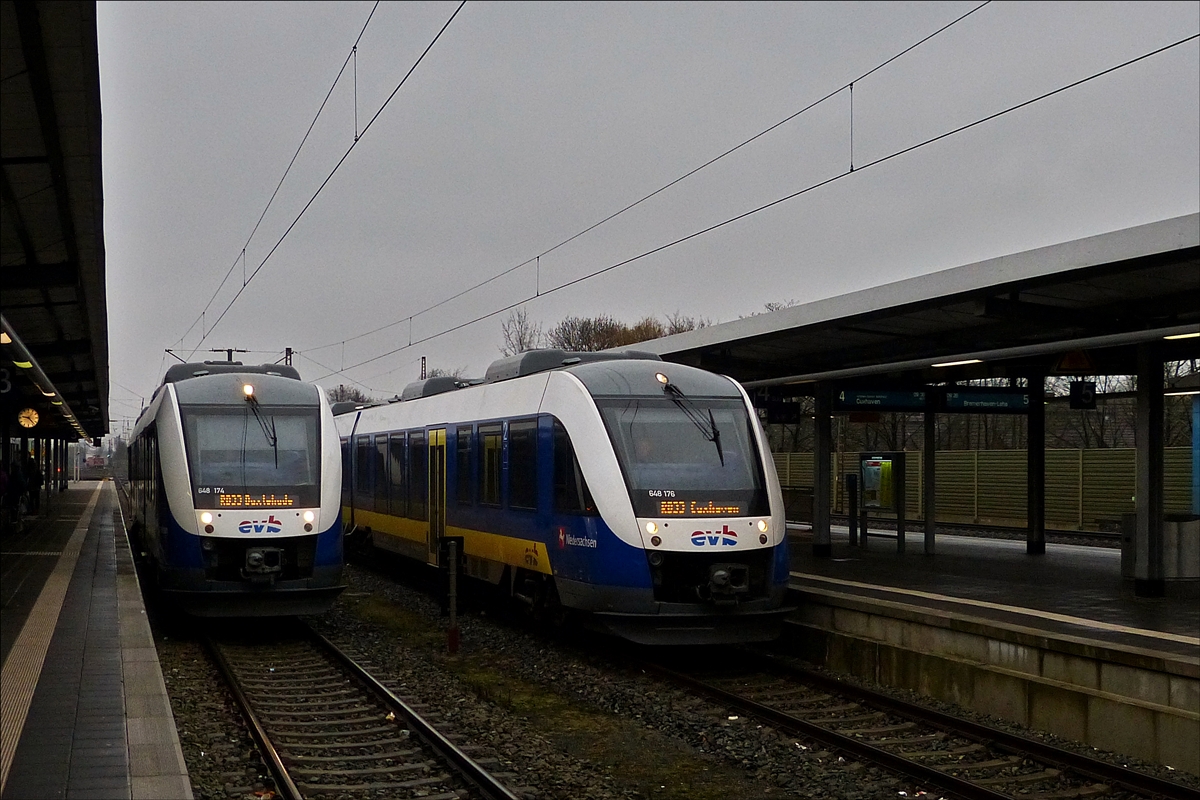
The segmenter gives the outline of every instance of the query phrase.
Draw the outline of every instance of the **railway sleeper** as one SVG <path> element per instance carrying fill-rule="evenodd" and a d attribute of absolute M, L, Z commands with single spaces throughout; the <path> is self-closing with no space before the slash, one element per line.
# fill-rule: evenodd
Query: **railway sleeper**
<path fill-rule="evenodd" d="M 300 775 L 351 776 L 355 777 L 370 775 L 377 775 L 423 771 L 428 771 L 437 765 L 430 762 L 415 762 L 389 766 L 347 770 L 337 770 L 310 768 L 297 768 L 292 770 L 293 774 Z"/>
<path fill-rule="evenodd" d="M 1022 784 L 1033 783 L 1045 780 L 1056 780 L 1062 775 L 1058 769 L 1048 768 L 1037 772 L 972 780 L 972 782 L 981 786 L 991 786 L 1011 784 Z"/>
<path fill-rule="evenodd" d="M 287 746 L 291 748 L 316 749 L 322 751 L 334 749 L 341 749 L 394 746 L 401 746 L 407 744 L 406 738 L 391 738 L 389 739 L 380 739 L 363 742 L 341 743 L 316 743 L 292 742 Z M 281 754 L 285 753 L 281 750 Z"/>
<path fill-rule="evenodd" d="M 984 746 L 976 743 L 964 747 L 941 750 L 934 750 L 912 751 L 901 750 L 900 755 L 910 759 L 919 759 L 952 758 L 983 750 Z"/>
<path fill-rule="evenodd" d="M 329 669 L 329 662 L 323 658 L 309 658 L 266 661 L 259 658 L 248 658 L 240 659 L 236 655 L 229 658 L 231 665 L 236 669 L 243 669 L 251 671 L 270 670 L 269 674 L 282 676 L 305 675 L 317 669 Z"/>
<path fill-rule="evenodd" d="M 901 747 L 909 745 L 913 745 L 936 741 L 941 741 L 947 738 L 947 734 L 943 732 L 918 736 L 889 739 L 883 739 L 875 744 L 880 747 Z"/>
<path fill-rule="evenodd" d="M 806 715 L 800 718 L 834 729 L 839 731 L 843 730 L 840 726 L 851 723 L 878 721 L 885 718 L 885 714 L 878 712 L 862 714 L 841 717 L 828 717 L 813 715 Z"/>
<path fill-rule="evenodd" d="M 1041 793 L 1033 793 L 1022 796 L 1027 800 L 1079 800 L 1108 794 L 1112 792 L 1112 787 L 1105 784 L 1092 784 L 1087 786 Z"/>
<path fill-rule="evenodd" d="M 850 729 L 842 728 L 837 731 L 844 735 L 877 736 L 883 734 L 892 733 L 915 728 L 917 724 L 910 722 L 906 722 L 887 726 L 883 726 L 872 728 L 854 728 Z"/>
<path fill-rule="evenodd" d="M 309 794 L 323 792 L 359 792 L 382 791 L 398 789 L 415 789 L 436 784 L 444 784 L 450 781 L 449 776 L 445 775 L 400 782 L 351 784 L 298 784 L 298 788 Z M 456 797 L 456 794 L 443 795 L 443 797 Z M 423 800 L 431 800 L 427 795 Z"/>
<path fill-rule="evenodd" d="M 371 754 L 328 756 L 297 756 L 293 755 L 284 757 L 286 761 L 301 763 L 338 763 L 356 761 L 382 760 L 408 757 L 420 751 L 410 749 Z"/>
<path fill-rule="evenodd" d="M 802 716 L 803 719 L 809 720 L 817 718 L 819 715 L 830 714 L 836 714 L 848 711 L 859 710 L 863 710 L 862 705 L 855 703 L 850 703 L 826 707 L 813 709 L 806 711 Z M 879 712 L 871 712 L 876 715 Z"/>
<path fill-rule="evenodd" d="M 267 692 L 254 692 L 252 696 L 255 701 L 261 700 L 276 701 L 295 701 L 299 698 L 308 699 L 313 696 L 301 691 L 294 691 L 289 693 Z M 362 696 L 361 690 L 350 687 L 322 692 L 316 696 L 323 699 L 334 697 L 351 695 Z"/>
<path fill-rule="evenodd" d="M 334 679 L 342 679 L 344 674 L 331 670 L 318 673 L 309 673 L 310 677 L 306 678 L 290 679 L 285 682 L 289 685 L 302 686 L 320 685 Z M 244 685 L 262 686 L 267 688 L 278 686 L 282 681 L 270 678 L 262 678 L 239 675 L 239 681 Z"/>
<path fill-rule="evenodd" d="M 355 731 L 341 731 L 299 732 L 287 734 L 290 739 L 317 739 L 362 736 L 388 732 L 393 733 L 397 731 L 397 726 L 391 725 L 363 729 Z M 360 743 L 351 746 L 362 746 Z"/>
<path fill-rule="evenodd" d="M 814 703 L 829 699 L 829 695 L 821 695 L 814 697 L 794 697 L 798 695 L 804 695 L 808 693 L 806 689 L 799 687 L 793 687 L 769 691 L 753 693 L 753 697 L 760 702 L 777 702 L 783 699 L 789 699 L 789 703 L 793 703 L 797 705 Z"/>
<path fill-rule="evenodd" d="M 343 719 L 357 720 L 362 718 L 360 715 L 377 712 L 375 707 L 359 704 L 354 706 L 341 709 L 312 709 L 305 711 L 282 711 L 268 710 L 260 707 L 257 709 L 264 720 L 282 720 L 285 725 L 287 719 L 319 717 L 332 721 Z"/>
<path fill-rule="evenodd" d="M 966 771 L 975 770 L 989 769 L 993 770 L 999 768 L 1017 766 L 1023 761 L 1023 757 L 1018 755 L 1011 755 L 1000 758 L 979 762 L 959 764 L 961 769 Z"/>
<path fill-rule="evenodd" d="M 309 720 L 305 722 L 276 722 L 272 721 L 267 724 L 271 732 L 283 736 L 297 734 L 313 728 L 328 728 L 332 726 L 339 726 L 343 728 L 342 735 L 357 734 L 359 729 L 355 726 L 364 726 L 380 720 L 384 715 L 348 718 L 346 720 Z"/>
<path fill-rule="evenodd" d="M 282 709 L 294 708 L 299 709 L 310 709 L 316 706 L 325 708 L 355 705 L 361 706 L 362 702 L 361 696 L 357 698 L 341 699 L 336 700 L 312 699 L 300 702 L 260 702 L 257 707 L 266 708 L 273 710 L 281 710 L 277 713 L 283 713 Z"/>

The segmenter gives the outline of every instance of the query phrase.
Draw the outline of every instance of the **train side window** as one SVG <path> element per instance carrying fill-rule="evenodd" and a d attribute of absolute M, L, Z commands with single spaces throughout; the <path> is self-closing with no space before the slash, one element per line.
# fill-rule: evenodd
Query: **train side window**
<path fill-rule="evenodd" d="M 559 513 L 593 515 L 597 513 L 596 507 L 583 476 L 569 435 L 560 421 L 555 420 L 553 426 L 554 450 L 554 497 L 555 511 Z"/>
<path fill-rule="evenodd" d="M 456 428 L 456 493 L 457 503 L 461 505 L 470 505 L 472 501 L 471 458 L 471 443 L 473 431 L 470 425 Z"/>
<path fill-rule="evenodd" d="M 390 496 L 391 500 L 390 513 L 395 516 L 406 516 L 407 511 L 406 458 L 406 444 L 404 432 L 390 435 L 389 446 L 389 470 L 391 486 Z"/>
<path fill-rule="evenodd" d="M 537 509 L 537 448 L 536 444 L 537 426 L 536 420 L 524 420 L 509 423 L 509 494 L 510 508 Z"/>
<path fill-rule="evenodd" d="M 479 426 L 477 452 L 479 484 L 479 503 L 486 505 L 499 506 L 501 502 L 501 475 L 502 427 L 499 423 L 493 425 Z"/>
<path fill-rule="evenodd" d="M 388 499 L 389 477 L 387 472 L 388 460 L 388 447 L 386 435 L 376 435 L 375 440 L 374 467 L 374 481 L 375 511 L 386 514 L 388 510 Z"/>
<path fill-rule="evenodd" d="M 371 466 L 372 462 L 372 455 L 370 437 L 365 435 L 355 437 L 355 465 L 354 484 L 355 506 L 362 509 L 369 509 L 373 507 Z"/>
<path fill-rule="evenodd" d="M 424 431 L 417 431 L 409 434 L 409 468 L 408 472 L 409 484 L 409 500 L 408 517 L 417 520 L 427 520 L 428 466 L 428 451 L 426 445 L 426 437 Z"/>

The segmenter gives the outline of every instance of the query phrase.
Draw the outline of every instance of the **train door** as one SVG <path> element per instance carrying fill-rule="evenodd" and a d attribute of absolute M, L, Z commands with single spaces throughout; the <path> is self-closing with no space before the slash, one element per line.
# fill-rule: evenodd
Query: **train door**
<path fill-rule="evenodd" d="M 446 429 L 435 429 L 428 432 L 428 460 L 429 490 L 427 555 L 428 563 L 437 565 L 439 561 L 439 550 L 440 542 L 445 532 L 446 492 Z"/>

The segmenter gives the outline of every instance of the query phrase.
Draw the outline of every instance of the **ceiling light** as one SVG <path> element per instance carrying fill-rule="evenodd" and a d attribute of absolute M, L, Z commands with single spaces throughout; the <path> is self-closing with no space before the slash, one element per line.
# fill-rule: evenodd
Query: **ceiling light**
<path fill-rule="evenodd" d="M 1200 389 L 1191 389 L 1187 390 L 1182 390 L 1170 392 L 1164 392 L 1164 396 L 1191 396 L 1200 395 Z"/>
<path fill-rule="evenodd" d="M 1187 333 L 1164 336 L 1164 340 L 1177 340 L 1193 338 L 1200 338 L 1200 331 Z"/>
<path fill-rule="evenodd" d="M 11 344 L 12 340 L 8 333 L 0 331 L 0 344 Z"/>
<path fill-rule="evenodd" d="M 982 359 L 968 359 L 964 360 L 932 364 L 931 367 L 936 368 L 941 368 L 966 365 L 982 363 Z"/>
<path fill-rule="evenodd" d="M 31 369 L 33 364 L 29 361 L 18 361 L 14 360 L 13 364 L 19 368 L 24 369 Z"/>

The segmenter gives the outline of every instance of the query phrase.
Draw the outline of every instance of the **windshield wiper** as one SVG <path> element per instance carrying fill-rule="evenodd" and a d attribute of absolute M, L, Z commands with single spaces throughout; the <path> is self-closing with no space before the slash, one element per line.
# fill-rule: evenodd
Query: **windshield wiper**
<path fill-rule="evenodd" d="M 711 408 L 707 410 L 707 422 L 699 409 L 677 386 L 669 382 L 664 385 L 663 391 L 700 431 L 706 440 L 713 442 L 716 447 L 720 464 L 724 466 L 723 450 L 720 439 L 720 432 L 715 422 Z"/>
<path fill-rule="evenodd" d="M 251 396 L 248 399 L 251 409 L 268 443 L 272 448 L 274 453 L 275 467 L 278 470 L 278 439 L 273 416 L 269 418 L 269 423 L 259 414 L 257 397 Z"/>

